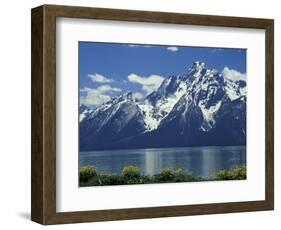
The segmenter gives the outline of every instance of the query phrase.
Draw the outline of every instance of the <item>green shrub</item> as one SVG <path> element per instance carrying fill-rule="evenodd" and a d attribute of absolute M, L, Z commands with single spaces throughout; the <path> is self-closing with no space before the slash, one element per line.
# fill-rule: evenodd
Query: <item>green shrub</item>
<path fill-rule="evenodd" d="M 139 178 L 139 184 L 146 184 L 153 183 L 154 180 L 152 179 L 154 178 L 149 175 L 141 175 Z"/>
<path fill-rule="evenodd" d="M 126 181 L 123 179 L 125 178 L 119 175 L 113 174 L 111 175 L 109 175 L 104 182 L 104 185 L 119 185 L 126 184 Z"/>
<path fill-rule="evenodd" d="M 125 166 L 122 170 L 122 174 L 127 177 L 133 178 L 135 177 L 139 177 L 140 175 L 140 168 L 138 166 L 134 166 L 130 165 L 132 166 Z"/>
<path fill-rule="evenodd" d="M 80 166 L 79 179 L 80 177 L 80 182 L 86 182 L 90 179 L 96 176 L 97 175 L 96 170 L 97 169 L 93 166 L 82 166 L 81 168 Z"/>
<path fill-rule="evenodd" d="M 184 174 L 184 170 L 181 168 L 176 168 L 174 171 L 175 174 L 178 175 L 183 175 Z"/>
<path fill-rule="evenodd" d="M 226 170 L 221 170 L 215 174 L 215 179 L 222 180 L 239 180 L 246 179 L 247 170 L 245 165 L 241 165 L 243 166 L 238 166 L 232 169 Z"/>
<path fill-rule="evenodd" d="M 173 181 L 174 177 L 174 174 L 173 169 L 169 168 L 163 168 L 160 173 L 158 179 L 159 180 L 163 182 Z"/>
<path fill-rule="evenodd" d="M 195 176 L 191 173 L 187 173 L 185 179 L 185 181 L 191 182 L 192 181 L 203 181 L 204 179 L 203 178 L 199 176 Z"/>
<path fill-rule="evenodd" d="M 91 180 L 89 181 L 91 184 L 98 185 L 109 185 L 108 178 L 111 175 L 109 175 L 105 173 L 101 173 L 99 174 Z"/>
<path fill-rule="evenodd" d="M 208 177 L 204 178 L 197 176 L 195 176 L 191 173 L 186 173 L 183 169 L 179 168 L 171 169 L 173 168 L 163 168 L 159 174 L 153 175 L 146 175 L 140 173 L 140 168 L 136 166 L 125 166 L 123 169 L 121 174 L 111 174 L 101 173 L 97 174 L 95 167 L 91 166 L 86 166 L 80 167 L 80 186 L 94 186 L 115 185 L 138 184 L 164 183 L 177 182 L 205 181 L 216 180 L 235 180 L 246 179 L 246 165 L 239 166 L 229 170 L 223 170 L 219 171 L 212 177 Z"/>
<path fill-rule="evenodd" d="M 174 174 L 174 178 L 173 181 L 176 182 L 183 182 L 187 180 L 187 175 L 188 175 L 190 174 L 186 174 L 184 170 L 181 168 L 176 168 L 173 173 Z"/>

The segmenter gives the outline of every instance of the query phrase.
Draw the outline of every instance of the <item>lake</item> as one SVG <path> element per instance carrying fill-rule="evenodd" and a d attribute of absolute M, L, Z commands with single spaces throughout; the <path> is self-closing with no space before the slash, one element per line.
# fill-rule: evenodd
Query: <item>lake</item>
<path fill-rule="evenodd" d="M 189 172 L 191 172 L 195 175 L 200 176 L 207 177 L 222 169 L 227 169 L 232 168 L 238 165 L 246 164 L 246 146 L 205 146 L 203 147 L 194 147 L 172 148 L 139 149 L 113 150 L 94 151 L 80 152 L 79 162 L 80 160 L 80 166 L 92 165 L 96 167 L 97 172 L 115 173 L 119 174 L 124 166 L 132 165 L 139 166 L 142 173 L 151 175 L 158 174 L 162 168 L 182 168 Z"/>

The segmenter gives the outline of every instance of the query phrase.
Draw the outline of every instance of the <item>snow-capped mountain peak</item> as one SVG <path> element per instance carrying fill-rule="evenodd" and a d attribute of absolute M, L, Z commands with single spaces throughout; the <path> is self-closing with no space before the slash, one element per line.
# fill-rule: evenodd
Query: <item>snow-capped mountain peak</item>
<path fill-rule="evenodd" d="M 143 111 L 144 121 L 146 127 L 146 131 L 149 132 L 153 130 L 157 129 L 163 119 L 168 115 L 175 105 L 183 95 L 187 93 L 188 83 L 181 80 L 180 76 L 170 76 L 164 80 L 158 89 L 149 95 L 144 102 L 144 103 L 139 105 L 142 111 Z"/>
<path fill-rule="evenodd" d="M 87 119 L 87 117 L 91 114 L 92 110 L 83 104 L 82 103 L 79 107 L 79 122 L 81 122 L 85 119 Z"/>
<path fill-rule="evenodd" d="M 241 132 L 231 132 L 237 139 L 237 143 L 243 143 L 245 134 L 246 92 L 246 75 L 226 67 L 221 73 L 214 69 L 208 69 L 206 64 L 200 61 L 196 61 L 188 68 L 186 73 L 182 75 L 175 75 L 165 78 L 159 87 L 145 98 L 143 101 L 137 101 L 132 93 L 128 92 L 114 98 L 93 110 L 83 108 L 80 113 L 80 130 L 84 135 L 90 135 L 87 140 L 91 137 L 108 144 L 106 141 L 108 137 L 103 136 L 109 131 L 111 135 L 116 135 L 116 144 L 111 143 L 110 145 L 122 146 L 133 138 L 136 145 L 149 141 L 144 137 L 149 134 L 152 139 L 151 146 L 157 145 L 157 136 L 164 134 L 168 137 L 167 143 L 191 143 L 189 138 L 196 136 L 206 135 L 213 132 L 217 133 L 217 141 L 219 144 L 221 138 L 220 134 L 224 131 L 225 125 L 229 124 L 241 126 Z M 85 146 L 93 146 L 90 142 L 85 141 Z M 95 142 L 95 145 L 100 146 L 100 142 Z M 208 137 L 205 141 L 204 144 L 208 143 Z M 98 139 L 103 137 L 106 140 Z M 135 139 L 139 136 L 140 140 Z M 197 139 L 192 141 L 196 143 Z"/>
<path fill-rule="evenodd" d="M 239 72 L 235 70 L 233 70 L 227 67 L 225 67 L 222 72 L 222 74 L 224 78 L 225 83 L 225 87 L 226 93 L 230 100 L 235 100 L 241 97 L 246 96 L 246 87 L 247 83 L 246 79 L 246 75 Z"/>
<path fill-rule="evenodd" d="M 125 93 L 111 99 L 112 103 L 129 102 L 127 101 L 134 102 L 135 102 L 135 97 L 134 97 L 132 92 L 127 92 Z"/>
<path fill-rule="evenodd" d="M 201 61 L 195 61 L 193 64 L 193 68 L 194 68 L 198 71 L 200 71 L 205 68 L 205 63 Z"/>

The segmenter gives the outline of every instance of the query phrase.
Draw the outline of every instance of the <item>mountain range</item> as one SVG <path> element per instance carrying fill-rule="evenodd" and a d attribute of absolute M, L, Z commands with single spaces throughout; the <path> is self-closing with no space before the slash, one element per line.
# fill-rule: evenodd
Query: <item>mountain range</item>
<path fill-rule="evenodd" d="M 144 148 L 152 148 L 219 145 L 221 146 L 230 145 L 246 145 L 246 76 L 226 67 L 220 72 L 214 69 L 208 69 L 205 63 L 197 61 L 187 69 L 186 73 L 181 75 L 175 75 L 165 78 L 159 88 L 148 95 L 143 101 L 138 101 L 131 91 L 116 97 L 92 110 L 85 105 L 80 105 L 79 110 L 79 131 L 80 151 L 103 149 Z"/>

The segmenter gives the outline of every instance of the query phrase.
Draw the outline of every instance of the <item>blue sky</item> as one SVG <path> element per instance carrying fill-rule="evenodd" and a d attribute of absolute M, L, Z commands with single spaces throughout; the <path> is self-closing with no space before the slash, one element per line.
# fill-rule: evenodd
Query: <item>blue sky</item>
<path fill-rule="evenodd" d="M 246 73 L 246 49 L 212 48 L 200 47 L 144 45 L 108 43 L 85 42 L 79 42 L 79 70 L 80 92 L 80 103 L 97 106 L 115 96 L 130 91 L 140 100 L 153 90 L 157 88 L 164 78 L 173 75 L 184 74 L 194 61 L 202 61 L 206 63 L 207 68 L 214 69 L 221 71 L 226 67 L 233 69 L 242 73 Z"/>

